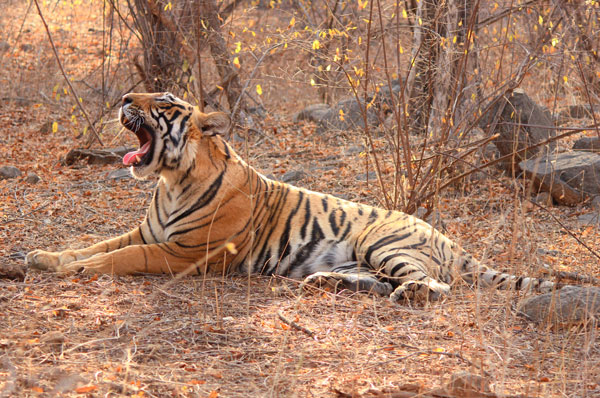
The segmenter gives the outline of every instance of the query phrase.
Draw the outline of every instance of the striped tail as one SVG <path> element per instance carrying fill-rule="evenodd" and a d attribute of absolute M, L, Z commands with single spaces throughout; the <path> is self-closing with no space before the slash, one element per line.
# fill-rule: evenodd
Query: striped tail
<path fill-rule="evenodd" d="M 460 275 L 466 282 L 475 285 L 505 290 L 510 290 L 531 291 L 544 293 L 549 292 L 559 287 L 556 283 L 542 278 L 537 278 L 522 276 L 518 276 L 498 271 L 481 264 L 469 254 L 463 251 L 461 258 Z"/>

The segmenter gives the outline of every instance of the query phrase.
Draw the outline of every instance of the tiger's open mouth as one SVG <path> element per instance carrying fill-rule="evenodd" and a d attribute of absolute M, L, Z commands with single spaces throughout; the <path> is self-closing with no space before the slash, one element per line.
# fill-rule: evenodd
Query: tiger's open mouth
<path fill-rule="evenodd" d="M 137 150 L 127 153 L 123 158 L 123 164 L 126 166 L 132 166 L 137 167 L 146 165 L 151 162 L 154 145 L 153 130 L 144 123 L 140 124 L 134 120 L 129 120 L 123 111 L 121 118 L 121 122 L 123 126 L 134 133 L 138 138 L 140 146 Z"/>

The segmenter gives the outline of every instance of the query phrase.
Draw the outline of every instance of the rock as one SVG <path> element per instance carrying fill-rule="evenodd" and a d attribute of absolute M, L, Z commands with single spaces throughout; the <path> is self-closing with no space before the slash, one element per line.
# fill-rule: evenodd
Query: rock
<path fill-rule="evenodd" d="M 600 212 L 593 212 L 591 213 L 583 214 L 579 216 L 578 215 L 577 222 L 580 224 L 584 226 L 600 226 Z"/>
<path fill-rule="evenodd" d="M 365 147 L 362 145 L 355 145 L 344 149 L 343 153 L 347 156 L 351 155 L 360 154 L 361 152 L 365 152 Z"/>
<path fill-rule="evenodd" d="M 101 165 L 114 163 L 121 164 L 123 156 L 128 152 L 133 151 L 135 148 L 121 147 L 115 147 L 117 148 L 97 149 L 80 149 L 76 148 L 69 151 L 62 162 L 67 165 L 71 165 L 80 160 L 86 159 L 89 165 L 96 164 Z"/>
<path fill-rule="evenodd" d="M 552 197 L 549 192 L 541 192 L 535 196 L 532 200 L 534 202 L 542 206 L 548 207 L 552 207 L 553 201 Z"/>
<path fill-rule="evenodd" d="M 365 129 L 365 119 L 363 115 L 363 97 L 360 98 L 360 103 L 354 96 L 340 101 L 335 106 L 330 106 L 326 104 L 317 104 L 311 105 L 296 114 L 293 119 L 296 122 L 303 120 L 313 121 L 318 124 L 318 132 L 321 133 L 331 130 L 336 131 L 341 131 L 361 129 Z M 370 104 L 366 111 L 367 115 L 367 125 L 374 127 L 378 127 L 385 118 L 385 115 L 391 113 L 393 104 L 392 95 L 397 96 L 402 87 L 400 80 L 393 80 L 391 83 L 391 88 L 387 85 L 380 87 L 378 91 L 368 96 L 367 101 Z"/>
<path fill-rule="evenodd" d="M 362 109 L 365 107 L 354 98 L 349 98 L 339 102 L 334 106 L 325 112 L 322 117 L 318 122 L 318 132 L 330 131 L 331 130 L 336 131 L 359 130 L 366 127 Z M 372 106 L 367 109 L 367 124 L 370 126 L 378 126 L 380 121 L 376 107 Z"/>
<path fill-rule="evenodd" d="M 536 323 L 547 323 L 556 327 L 566 326 L 583 323 L 589 320 L 592 320 L 600 314 L 600 287 L 566 286 L 560 290 L 525 299 L 519 306 L 519 314 Z"/>
<path fill-rule="evenodd" d="M 59 331 L 50 331 L 41 336 L 39 340 L 42 343 L 50 345 L 58 344 L 62 344 L 65 340 L 65 338 L 64 334 Z"/>
<path fill-rule="evenodd" d="M 549 192 L 557 203 L 565 205 L 574 205 L 583 201 L 586 197 L 600 194 L 600 155 L 588 152 L 572 152 L 553 155 L 545 155 L 519 163 L 519 166 L 528 177 L 532 179 L 539 190 Z"/>
<path fill-rule="evenodd" d="M 0 180 L 7 179 L 11 179 L 19 177 L 22 173 L 19 169 L 13 166 L 3 166 L 1 167 L 0 168 Z"/>
<path fill-rule="evenodd" d="M 282 181 L 286 183 L 292 183 L 292 184 L 301 180 L 307 177 L 307 175 L 304 171 L 298 170 L 294 170 L 284 173 L 284 174 L 281 178 Z"/>
<path fill-rule="evenodd" d="M 600 211 L 600 195 L 596 195 L 598 196 L 594 196 L 590 203 L 591 207 L 595 210 Z"/>
<path fill-rule="evenodd" d="M 114 170 L 106 174 L 106 178 L 108 179 L 112 179 L 117 180 L 127 178 L 131 178 L 131 174 L 129 169 L 127 168 L 123 168 L 115 170 Z"/>
<path fill-rule="evenodd" d="M 22 266 L 14 264 L 0 262 L 0 279 L 8 279 L 12 280 L 23 281 L 25 277 L 25 268 Z"/>
<path fill-rule="evenodd" d="M 577 140 L 573 145 L 573 150 L 586 151 L 600 153 L 600 137 L 582 137 Z"/>
<path fill-rule="evenodd" d="M 34 184 L 38 183 L 41 179 L 38 175 L 32 172 L 29 172 L 26 177 L 25 180 L 25 182 L 30 184 Z"/>
<path fill-rule="evenodd" d="M 498 101 L 488 111 L 481 121 L 481 127 L 491 129 L 490 134 L 500 134 L 494 143 L 502 156 L 524 149 L 532 145 L 537 144 L 555 136 L 554 124 L 549 111 L 538 105 L 526 94 L 521 90 L 515 90 L 510 96 Z M 518 168 L 519 162 L 537 155 L 551 153 L 556 147 L 556 143 L 553 142 L 543 146 L 516 153 L 514 157 L 515 163 L 509 162 L 504 165 L 510 170 L 514 167 Z"/>
<path fill-rule="evenodd" d="M 314 104 L 309 106 L 303 110 L 297 113 L 292 117 L 294 122 L 302 121 L 307 120 L 305 121 L 319 122 L 330 109 L 330 106 L 326 104 L 320 103 L 318 104 Z"/>
<path fill-rule="evenodd" d="M 485 378 L 479 375 L 466 372 L 459 372 L 452 375 L 450 381 L 446 387 L 447 390 L 457 397 L 478 396 L 482 395 L 471 395 L 474 393 L 492 393 L 489 381 Z"/>
<path fill-rule="evenodd" d="M 593 113 L 592 108 L 589 104 L 578 104 L 576 105 L 570 105 L 565 109 L 561 111 L 558 117 L 559 122 L 563 123 L 564 122 L 569 121 L 569 119 L 575 119 L 592 118 Z"/>
<path fill-rule="evenodd" d="M 356 176 L 356 179 L 360 181 L 368 181 L 366 180 L 373 181 L 371 182 L 377 181 L 377 175 L 375 171 L 371 171 L 367 174 L 368 173 L 363 173 Z"/>

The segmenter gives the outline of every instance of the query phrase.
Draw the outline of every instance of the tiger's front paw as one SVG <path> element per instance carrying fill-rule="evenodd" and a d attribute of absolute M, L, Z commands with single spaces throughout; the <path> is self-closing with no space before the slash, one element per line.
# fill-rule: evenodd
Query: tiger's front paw
<path fill-rule="evenodd" d="M 35 250 L 27 254 L 25 264 L 30 268 L 54 271 L 62 271 L 62 266 L 76 260 L 76 257 L 68 251 L 60 252 L 49 252 L 41 250 Z"/>

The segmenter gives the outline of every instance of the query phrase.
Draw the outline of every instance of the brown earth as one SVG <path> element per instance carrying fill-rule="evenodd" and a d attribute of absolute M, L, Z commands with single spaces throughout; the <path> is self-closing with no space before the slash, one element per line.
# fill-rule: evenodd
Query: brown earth
<path fill-rule="evenodd" d="M 175 281 L 172 276 L 113 277 L 108 275 L 63 277 L 31 271 L 22 279 L 0 279 L 0 396 L 87 396 L 292 397 L 369 396 L 367 390 L 391 391 L 406 383 L 418 385 L 425 391 L 446 384 L 454 372 L 467 371 L 487 377 L 496 393 L 544 397 L 600 396 L 600 347 L 593 326 L 554 330 L 537 327 L 517 317 L 515 308 L 520 299 L 517 293 L 477 290 L 458 282 L 450 297 L 427 305 L 403 306 L 360 294 L 320 292 L 298 295 L 297 282 L 278 278 L 231 276 L 188 277 Z M 0 20 L 0 41 L 11 45 L 0 53 L 5 67 L 0 72 L 4 96 L 0 106 L 0 165 L 14 165 L 24 173 L 20 178 L 0 181 L 0 267 L 21 267 L 25 253 L 36 248 L 57 250 L 85 245 L 127 231 L 142 220 L 153 182 L 108 178 L 107 174 L 121 166 L 61 165 L 60 158 L 85 140 L 77 137 L 83 123 L 68 95 L 56 96 L 64 87 L 37 15 L 20 2 L 11 2 Z M 600 273 L 598 259 L 566 233 L 556 220 L 597 252 L 600 248 L 599 229 L 578 225 L 577 216 L 591 211 L 588 207 L 538 209 L 506 188 L 513 182 L 499 175 L 498 180 L 485 178 L 465 182 L 439 195 L 436 208 L 442 215 L 448 234 L 477 256 L 502 270 L 548 277 L 548 268 L 593 276 Z M 302 170 L 307 175 L 296 184 L 370 204 L 379 204 L 380 191 L 376 183 L 355 178 L 367 171 L 361 151 L 347 150 L 364 144 L 360 133 L 315 134 L 313 125 L 296 126 L 286 122 L 297 109 L 291 105 L 306 102 L 302 89 L 286 91 L 285 105 L 277 106 L 277 94 L 265 99 L 268 110 L 281 110 L 266 118 L 263 130 L 233 144 L 257 168 L 278 178 L 289 171 Z M 61 2 L 54 14 L 45 6 L 69 72 L 82 81 L 98 64 L 98 38 L 92 28 L 99 15 L 67 7 Z M 116 145 L 135 145 L 135 138 L 119 134 L 114 109 L 105 119 L 104 141 Z M 42 178 L 37 185 L 23 181 L 29 171 Z M 52 122 L 58 122 L 58 131 L 52 132 Z M 25 20 L 20 30 L 13 24 Z"/>

